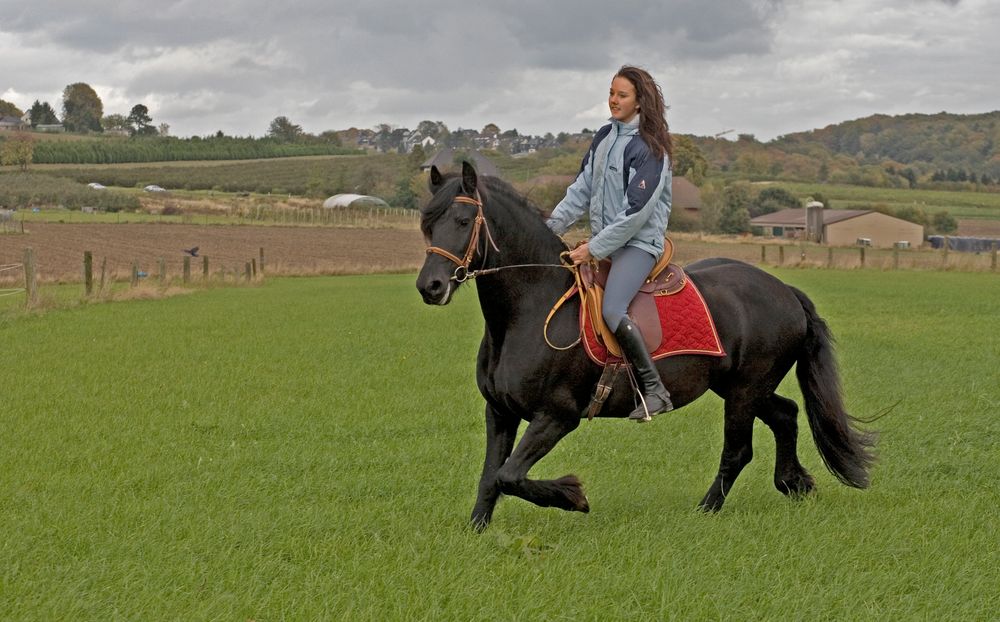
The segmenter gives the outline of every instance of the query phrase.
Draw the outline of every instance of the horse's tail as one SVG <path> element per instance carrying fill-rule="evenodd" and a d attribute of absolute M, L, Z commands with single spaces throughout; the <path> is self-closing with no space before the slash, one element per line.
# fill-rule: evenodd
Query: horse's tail
<path fill-rule="evenodd" d="M 839 375 L 833 347 L 833 338 L 826 323 L 818 314 L 811 300 L 801 291 L 792 287 L 793 292 L 799 300 L 807 317 L 806 339 L 798 359 L 796 373 L 805 402 L 807 417 L 814 440 L 825 465 L 843 484 L 858 488 L 866 488 L 869 484 L 869 470 L 875 461 L 874 447 L 877 439 L 876 433 L 859 430 L 855 427 L 856 419 L 846 412 L 842 401 Z"/>

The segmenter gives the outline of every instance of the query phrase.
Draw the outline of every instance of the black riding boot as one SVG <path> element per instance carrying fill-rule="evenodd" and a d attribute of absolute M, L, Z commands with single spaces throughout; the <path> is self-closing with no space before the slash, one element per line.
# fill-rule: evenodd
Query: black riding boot
<path fill-rule="evenodd" d="M 653 361 L 646 348 L 642 335 L 638 328 L 629 317 L 625 317 L 620 323 L 615 333 L 618 342 L 625 358 L 633 367 L 638 378 L 642 395 L 643 402 L 629 415 L 629 419 L 639 422 L 649 421 L 652 416 L 667 412 L 673 409 L 669 393 L 664 386 Z"/>

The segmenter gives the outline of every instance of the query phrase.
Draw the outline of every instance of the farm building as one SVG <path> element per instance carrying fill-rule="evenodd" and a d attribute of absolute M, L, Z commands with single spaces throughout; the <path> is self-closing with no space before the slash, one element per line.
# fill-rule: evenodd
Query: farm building
<path fill-rule="evenodd" d="M 427 171 L 433 166 L 437 166 L 441 172 L 460 169 L 455 163 L 456 151 L 451 147 L 443 149 L 433 156 L 427 159 L 420 167 L 422 171 Z M 467 154 L 476 170 L 481 175 L 496 177 L 500 177 L 500 173 L 496 165 L 477 150 L 460 151 L 459 154 Z"/>
<path fill-rule="evenodd" d="M 0 116 L 0 130 L 21 130 L 29 127 L 18 116 L 6 115 L 4 116 Z"/>
<path fill-rule="evenodd" d="M 373 196 L 354 194 L 345 194 L 334 195 L 325 200 L 323 204 L 324 208 L 370 207 L 382 208 L 389 207 L 385 201 L 379 198 Z"/>
<path fill-rule="evenodd" d="M 860 244 L 875 247 L 888 248 L 902 242 L 912 246 L 919 246 L 923 242 L 924 228 L 920 225 L 871 210 L 836 210 L 810 206 L 810 208 L 793 208 L 759 216 L 750 220 L 751 225 L 763 229 L 765 235 L 792 238 L 814 238 L 819 242 L 833 246 L 847 246 Z M 816 215 L 807 235 L 807 215 L 810 211 Z"/>

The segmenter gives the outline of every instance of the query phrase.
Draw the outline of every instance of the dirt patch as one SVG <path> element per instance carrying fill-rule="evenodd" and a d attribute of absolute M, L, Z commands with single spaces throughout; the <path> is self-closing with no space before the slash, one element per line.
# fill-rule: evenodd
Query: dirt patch
<path fill-rule="evenodd" d="M 81 282 L 84 251 L 93 252 L 95 275 L 106 258 L 108 273 L 124 278 L 131 273 L 132 261 L 137 262 L 139 269 L 152 277 L 158 274 L 160 258 L 164 260 L 168 277 L 176 277 L 182 273 L 184 250 L 198 247 L 198 257 L 190 258 L 192 275 L 201 276 L 204 257 L 208 257 L 210 275 L 222 271 L 242 273 L 247 262 L 259 257 L 260 249 L 264 249 L 265 272 L 271 274 L 336 274 L 418 270 L 425 258 L 423 238 L 416 229 L 363 229 L 322 227 L 155 224 L 83 224 L 33 223 L 25 226 L 25 234 L 0 235 L 0 264 L 20 263 L 26 246 L 34 249 L 39 277 L 42 282 Z"/>
<path fill-rule="evenodd" d="M 1000 238 L 1000 221 L 992 220 L 968 219 L 958 219 L 958 226 L 957 235 L 962 236 L 973 237 Z"/>

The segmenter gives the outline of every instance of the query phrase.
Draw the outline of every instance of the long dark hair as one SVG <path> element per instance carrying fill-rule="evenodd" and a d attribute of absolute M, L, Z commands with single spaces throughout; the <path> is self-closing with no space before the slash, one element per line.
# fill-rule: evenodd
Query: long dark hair
<path fill-rule="evenodd" d="M 620 68 L 615 76 L 627 79 L 635 88 L 640 117 L 640 126 L 639 131 L 641 136 L 657 158 L 661 158 L 666 154 L 670 159 L 671 166 L 673 161 L 673 146 L 668 124 L 666 118 L 666 107 L 661 89 L 654 79 L 646 70 L 633 66 L 625 65 Z"/>

